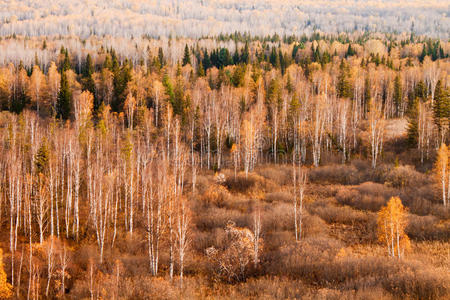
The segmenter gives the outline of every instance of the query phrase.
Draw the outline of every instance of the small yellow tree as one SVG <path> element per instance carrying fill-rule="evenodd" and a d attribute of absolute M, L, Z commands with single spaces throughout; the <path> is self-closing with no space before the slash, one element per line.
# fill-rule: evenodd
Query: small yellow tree
<path fill-rule="evenodd" d="M 233 157 L 234 167 L 234 178 L 236 179 L 237 174 L 237 170 L 238 160 L 239 156 L 238 147 L 236 143 L 235 142 L 232 146 L 230 151 Z"/>
<path fill-rule="evenodd" d="M 449 161 L 448 157 L 449 155 L 447 146 L 443 143 L 439 149 L 437 153 L 437 157 L 435 165 L 435 173 L 441 187 L 442 193 L 442 198 L 444 206 L 446 206 L 448 201 L 448 194 L 447 196 L 448 190 L 446 193 L 446 189 L 449 183 L 449 174 L 448 169 L 449 165 Z"/>
<path fill-rule="evenodd" d="M 382 207 L 378 215 L 378 239 L 387 246 L 389 256 L 401 258 L 410 247 L 409 239 L 404 230 L 407 225 L 407 209 L 403 206 L 399 197 L 391 197 L 386 206 Z"/>
<path fill-rule="evenodd" d="M 3 263 L 3 252 L 1 248 L 0 250 L 0 299 L 7 299 L 11 297 L 12 295 L 12 286 L 7 281 L 7 276 L 4 270 Z"/>

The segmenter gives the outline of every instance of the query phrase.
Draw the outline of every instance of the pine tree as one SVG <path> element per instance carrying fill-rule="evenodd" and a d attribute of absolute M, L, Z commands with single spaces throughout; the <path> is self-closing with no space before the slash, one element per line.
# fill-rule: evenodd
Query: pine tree
<path fill-rule="evenodd" d="M 450 117 L 450 97 L 448 92 L 442 85 L 441 81 L 439 80 L 436 86 L 435 92 L 435 96 L 433 109 L 434 115 L 434 120 L 440 132 L 441 136 L 441 142 L 444 142 L 445 136 L 448 130 Z"/>
<path fill-rule="evenodd" d="M 182 75 L 182 68 L 180 64 L 178 62 L 176 72 L 176 76 L 179 77 Z"/>
<path fill-rule="evenodd" d="M 114 86 L 114 97 L 111 107 L 113 111 L 117 112 L 121 112 L 123 109 L 123 105 L 125 101 L 127 95 L 126 90 L 128 83 L 132 78 L 131 71 L 133 67 L 132 67 L 131 63 L 126 60 L 121 68 L 117 67 L 116 69 L 114 66 L 114 59 L 113 62 L 113 68 L 114 78 L 113 82 Z"/>
<path fill-rule="evenodd" d="M 292 59 L 296 60 L 297 55 L 298 51 L 300 48 L 301 47 L 297 44 L 295 44 L 293 48 L 291 56 L 292 56 Z"/>
<path fill-rule="evenodd" d="M 274 78 L 275 79 L 272 79 L 269 85 L 267 93 L 267 99 L 268 103 L 277 103 L 278 101 L 278 99 L 281 95 L 280 87 L 278 79 Z"/>
<path fill-rule="evenodd" d="M 65 49 L 64 54 L 64 58 L 62 66 L 62 71 L 66 71 L 70 69 L 71 69 L 71 64 L 69 56 L 68 51 L 69 50 Z"/>
<path fill-rule="evenodd" d="M 410 109 L 408 113 L 408 127 L 407 132 L 408 144 L 412 147 L 416 147 L 418 142 L 418 134 L 419 136 L 418 129 L 418 106 L 419 102 L 417 97 L 412 102 Z"/>
<path fill-rule="evenodd" d="M 240 59 L 240 63 L 241 62 L 245 64 L 248 64 L 249 62 L 249 58 L 250 58 L 248 42 L 246 42 L 243 50 L 242 51 Z"/>
<path fill-rule="evenodd" d="M 394 103 L 396 107 L 397 116 L 401 116 L 402 103 L 403 99 L 403 95 L 401 79 L 399 75 L 397 75 L 394 80 L 394 92 L 393 97 Z"/>
<path fill-rule="evenodd" d="M 30 101 L 27 91 L 27 87 L 25 82 L 28 78 L 26 77 L 28 76 L 26 70 L 24 69 L 22 61 L 21 61 L 17 71 L 18 83 L 14 89 L 12 90 L 10 111 L 20 114 L 25 107 Z"/>
<path fill-rule="evenodd" d="M 348 67 L 342 59 L 339 69 L 338 81 L 337 86 L 337 91 L 338 97 L 343 98 L 351 98 L 352 92 L 351 87 L 348 76 L 349 77 L 348 73 L 349 73 Z"/>
<path fill-rule="evenodd" d="M 205 74 L 206 72 L 212 65 L 210 58 L 210 57 L 207 50 L 205 50 L 202 62 L 204 68 L 205 70 Z"/>
<path fill-rule="evenodd" d="M 356 53 L 354 49 L 352 48 L 350 43 L 349 43 L 346 55 L 346 57 L 355 55 Z"/>
<path fill-rule="evenodd" d="M 324 51 L 323 55 L 322 55 L 320 63 L 322 66 L 330 62 L 331 60 L 330 56 L 328 52 L 329 51 Z"/>
<path fill-rule="evenodd" d="M 161 68 L 165 66 L 165 60 L 163 50 L 161 47 L 158 50 L 158 58 L 159 64 Z"/>
<path fill-rule="evenodd" d="M 7 282 L 7 276 L 4 270 L 3 261 L 3 252 L 1 248 L 0 250 L 0 299 L 7 299 L 11 297 L 12 297 L 12 285 Z"/>
<path fill-rule="evenodd" d="M 236 49 L 233 55 L 233 64 L 236 65 L 240 63 L 240 57 L 239 52 L 236 44 L 235 49 Z"/>
<path fill-rule="evenodd" d="M 246 69 L 245 65 L 239 65 L 235 67 L 231 80 L 232 84 L 236 87 L 240 87 L 244 86 L 244 81 L 245 77 Z"/>
<path fill-rule="evenodd" d="M 106 55 L 105 59 L 103 63 L 103 68 L 110 69 L 108 70 L 112 71 L 112 62 L 111 57 L 110 55 Z"/>
<path fill-rule="evenodd" d="M 184 85 L 180 75 L 176 77 L 178 78 L 177 79 L 174 91 L 174 97 L 172 102 L 171 102 L 173 110 L 174 115 L 179 115 L 184 118 L 185 104 Z"/>
<path fill-rule="evenodd" d="M 366 114 L 369 110 L 371 103 L 371 84 L 370 79 L 368 76 L 365 78 L 364 89 L 364 113 Z"/>
<path fill-rule="evenodd" d="M 307 56 L 307 57 L 301 60 L 301 66 L 303 70 L 304 74 L 307 79 L 311 79 L 309 78 L 311 71 L 311 66 L 310 68 L 311 60 L 309 56 Z"/>
<path fill-rule="evenodd" d="M 422 49 L 422 51 L 419 57 L 419 61 L 422 63 L 423 63 L 425 56 L 426 58 L 427 53 L 426 48 L 426 46 L 425 43 Z"/>
<path fill-rule="evenodd" d="M 49 154 L 49 152 L 47 144 L 47 140 L 44 138 L 34 158 L 34 164 L 36 169 L 36 173 L 39 174 L 45 174 L 48 168 Z"/>
<path fill-rule="evenodd" d="M 376 55 L 372 57 L 372 62 L 373 62 L 377 65 L 375 66 L 379 66 L 380 62 L 380 60 L 379 53 L 376 54 Z"/>
<path fill-rule="evenodd" d="M 276 47 L 273 47 L 271 52 L 269 60 L 272 65 L 274 68 L 278 68 L 279 66 L 279 57 L 275 48 Z"/>
<path fill-rule="evenodd" d="M 287 67 L 287 62 L 280 48 L 279 52 L 278 57 L 279 55 L 279 61 L 282 75 L 284 75 Z"/>
<path fill-rule="evenodd" d="M 165 89 L 165 94 L 168 96 L 168 100 L 170 103 L 174 103 L 175 99 L 175 95 L 173 86 L 169 76 L 166 72 L 163 77 L 162 83 Z"/>
<path fill-rule="evenodd" d="M 93 77 L 94 69 L 94 65 L 91 57 L 90 54 L 88 54 L 82 70 L 82 77 L 81 81 L 82 85 L 82 90 L 85 91 L 89 91 L 93 96 L 94 94 L 94 110 L 98 110 L 99 104 L 97 100 L 95 88 L 95 82 Z"/>
<path fill-rule="evenodd" d="M 91 57 L 89 53 L 86 58 L 82 73 L 83 77 L 88 77 L 94 73 L 94 65 Z"/>
<path fill-rule="evenodd" d="M 183 67 L 184 66 L 188 64 L 191 64 L 190 51 L 188 45 L 186 44 L 184 51 L 184 55 L 182 63 Z"/>
<path fill-rule="evenodd" d="M 319 48 L 318 46 L 314 47 L 314 42 L 311 46 L 312 54 L 312 61 L 315 62 L 320 62 L 320 55 Z"/>
<path fill-rule="evenodd" d="M 292 93 L 294 90 L 294 88 L 290 74 L 288 72 L 287 77 L 286 90 L 290 93 Z"/>
<path fill-rule="evenodd" d="M 223 67 L 219 69 L 219 72 L 215 86 L 216 89 L 220 89 L 222 85 L 226 85 L 229 84 L 228 76 L 227 76 Z"/>
<path fill-rule="evenodd" d="M 217 52 L 216 50 L 216 67 L 220 69 L 221 68 L 233 64 L 233 61 L 229 51 L 227 48 L 222 48 Z M 211 56 L 211 60 L 213 61 L 212 57 L 212 53 Z"/>
<path fill-rule="evenodd" d="M 205 70 L 203 65 L 202 60 L 199 60 L 199 62 L 197 70 L 197 76 L 200 77 L 204 77 L 205 75 Z"/>
<path fill-rule="evenodd" d="M 427 97 L 427 90 L 426 86 L 422 80 L 418 82 L 418 83 L 415 87 L 414 91 L 415 97 L 417 97 L 421 99 L 423 101 L 425 101 Z"/>
<path fill-rule="evenodd" d="M 57 118 L 61 118 L 65 120 L 69 119 L 71 112 L 71 99 L 72 95 L 70 90 L 69 83 L 67 78 L 67 74 L 64 70 L 61 74 L 61 78 L 60 89 L 57 102 Z"/>

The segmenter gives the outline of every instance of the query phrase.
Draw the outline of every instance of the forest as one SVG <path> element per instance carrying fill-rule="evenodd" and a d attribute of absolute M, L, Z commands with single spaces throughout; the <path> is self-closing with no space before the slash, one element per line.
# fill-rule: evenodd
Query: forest
<path fill-rule="evenodd" d="M 450 163 L 449 159 L 450 93 L 450 41 L 413 34 L 361 33 L 260 36 L 236 33 L 214 37 L 192 38 L 111 37 L 37 36 L 9 35 L 0 39 L 0 299 L 448 299 L 450 295 Z"/>
<path fill-rule="evenodd" d="M 84 38 L 94 35 L 103 36 L 139 37 L 145 35 L 155 38 L 177 36 L 195 38 L 217 36 L 224 33 L 245 32 L 254 35 L 293 34 L 303 33 L 312 34 L 317 31 L 331 33 L 354 32 L 387 32 L 392 33 L 411 32 L 436 38 L 448 38 L 450 31 L 448 0 L 301 0 L 285 0 L 281 1 L 267 0 L 111 0 L 88 1 L 84 0 L 16 0 L 0 0 L 0 36 L 16 35 L 37 36 L 72 35 Z"/>

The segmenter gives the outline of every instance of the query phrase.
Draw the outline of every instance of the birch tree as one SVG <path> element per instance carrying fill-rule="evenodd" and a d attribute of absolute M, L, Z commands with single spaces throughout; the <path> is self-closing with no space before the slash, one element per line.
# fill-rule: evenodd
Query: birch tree
<path fill-rule="evenodd" d="M 160 158 L 155 158 L 143 169 L 144 175 L 144 185 L 148 185 L 146 198 L 148 202 L 147 205 L 147 229 L 148 252 L 150 263 L 150 269 L 153 276 L 158 274 L 160 247 L 160 241 L 164 232 L 163 221 L 164 208 L 167 203 L 168 190 L 167 192 L 168 184 L 167 172 L 168 168 L 167 161 Z"/>
<path fill-rule="evenodd" d="M 180 286 L 183 287 L 184 265 L 184 261 L 187 249 L 189 242 L 189 221 L 190 223 L 189 209 L 187 205 L 187 199 L 181 195 L 177 202 L 178 207 L 177 218 L 177 237 L 179 257 Z"/>
<path fill-rule="evenodd" d="M 384 114 L 381 108 L 381 103 L 377 103 L 376 101 L 372 100 L 370 107 L 370 110 L 368 115 L 369 129 L 369 139 L 370 143 L 371 151 L 372 168 L 376 168 L 379 155 L 382 151 L 384 138 L 385 128 L 385 123 Z"/>
<path fill-rule="evenodd" d="M 259 259 L 259 255 L 261 251 L 262 246 L 261 231 L 262 228 L 261 223 L 261 212 L 259 204 L 258 204 L 256 209 L 253 214 L 253 233 L 254 241 L 253 239 L 254 252 L 254 256 L 253 261 L 255 269 L 256 268 L 260 260 Z"/>
<path fill-rule="evenodd" d="M 385 244 L 388 252 L 388 255 L 392 257 L 402 258 L 407 250 L 409 249 L 410 245 L 409 239 L 405 232 L 408 221 L 407 216 L 407 211 L 402 204 L 400 198 L 396 197 L 391 197 L 387 205 L 383 207 L 378 214 L 378 233 L 379 241 Z"/>
<path fill-rule="evenodd" d="M 447 146 L 444 144 L 442 144 L 437 153 L 437 157 L 435 165 L 435 173 L 441 188 L 443 205 L 447 207 L 448 201 L 448 195 L 447 197 L 448 189 L 450 184 L 449 179 L 450 181 L 449 168 L 449 155 Z"/>
<path fill-rule="evenodd" d="M 7 278 L 6 274 L 4 270 L 3 263 L 3 252 L 0 248 L 0 298 L 5 299 L 7 299 L 11 297 L 12 295 L 12 285 L 7 282 Z"/>
<path fill-rule="evenodd" d="M 312 113 L 310 130 L 310 134 L 312 142 L 313 162 L 315 167 L 319 166 L 321 156 L 321 152 L 323 137 L 325 122 L 325 109 L 326 95 L 321 95 L 317 97 L 313 112 Z"/>
<path fill-rule="evenodd" d="M 53 61 L 50 65 L 48 72 L 48 80 L 47 78 L 49 92 L 52 106 L 53 113 L 56 113 L 56 108 L 60 86 L 61 77 L 59 73 L 58 72 L 56 64 Z"/>
<path fill-rule="evenodd" d="M 301 167 L 300 160 L 294 156 L 293 159 L 293 193 L 294 191 L 293 203 L 295 238 L 297 242 L 301 240 L 302 236 L 303 209 L 304 194 L 307 186 L 307 174 L 305 170 Z"/>
<path fill-rule="evenodd" d="M 43 92 L 42 92 L 45 88 L 45 77 L 41 71 L 38 65 L 34 65 L 32 73 L 30 80 L 29 93 L 32 100 L 35 103 L 36 107 L 37 113 L 39 116 L 40 107 L 40 103 L 42 99 L 43 101 Z"/>
<path fill-rule="evenodd" d="M 423 164 L 425 156 L 428 160 L 433 135 L 434 127 L 433 117 L 431 112 L 426 103 L 418 102 L 418 123 L 417 125 L 418 129 L 417 146 L 420 153 L 421 164 L 422 162 Z"/>

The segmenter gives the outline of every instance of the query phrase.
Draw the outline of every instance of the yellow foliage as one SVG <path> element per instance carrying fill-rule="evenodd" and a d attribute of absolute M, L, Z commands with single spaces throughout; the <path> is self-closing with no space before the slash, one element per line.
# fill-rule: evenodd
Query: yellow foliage
<path fill-rule="evenodd" d="M 446 145 L 444 144 L 442 144 L 437 153 L 437 159 L 435 165 L 435 170 L 438 176 L 439 177 L 440 177 L 444 174 L 445 174 L 448 168 L 448 161 L 449 163 L 448 156 L 448 149 Z"/>
<path fill-rule="evenodd" d="M 249 196 L 252 198 L 257 200 L 261 200 L 265 199 L 265 192 L 259 189 L 254 189 L 249 192 Z"/>
<path fill-rule="evenodd" d="M 0 299 L 7 299 L 11 297 L 12 295 L 12 286 L 7 281 L 7 276 L 4 270 L 3 263 L 3 253 L 1 249 L 0 250 Z"/>
<path fill-rule="evenodd" d="M 405 252 L 410 249 L 410 242 L 408 237 L 404 231 L 408 223 L 407 214 L 407 209 L 403 206 L 400 197 L 391 197 L 386 206 L 382 207 L 378 215 L 378 239 L 387 246 L 388 254 L 393 257 L 397 256 L 399 258 L 403 256 Z"/>
<path fill-rule="evenodd" d="M 227 187 L 225 187 L 221 185 L 216 184 L 212 185 L 207 189 L 203 195 L 203 198 L 205 202 L 219 204 L 224 202 L 230 195 L 230 194 L 226 188 Z"/>
<path fill-rule="evenodd" d="M 349 254 L 353 254 L 352 253 L 351 249 L 345 248 L 341 248 L 337 254 L 336 257 L 339 258 L 345 258 L 351 255 Z"/>
<path fill-rule="evenodd" d="M 437 153 L 437 157 L 435 165 L 435 173 L 438 181 L 441 187 L 442 193 L 442 198 L 444 206 L 446 206 L 448 201 L 447 197 L 448 198 L 446 189 L 448 185 L 449 175 L 448 177 L 449 161 L 449 157 L 448 159 L 449 154 L 447 146 L 444 144 L 442 144 Z"/>
<path fill-rule="evenodd" d="M 231 148 L 230 152 L 233 153 L 237 152 L 238 149 L 236 144 L 234 143 Z"/>

